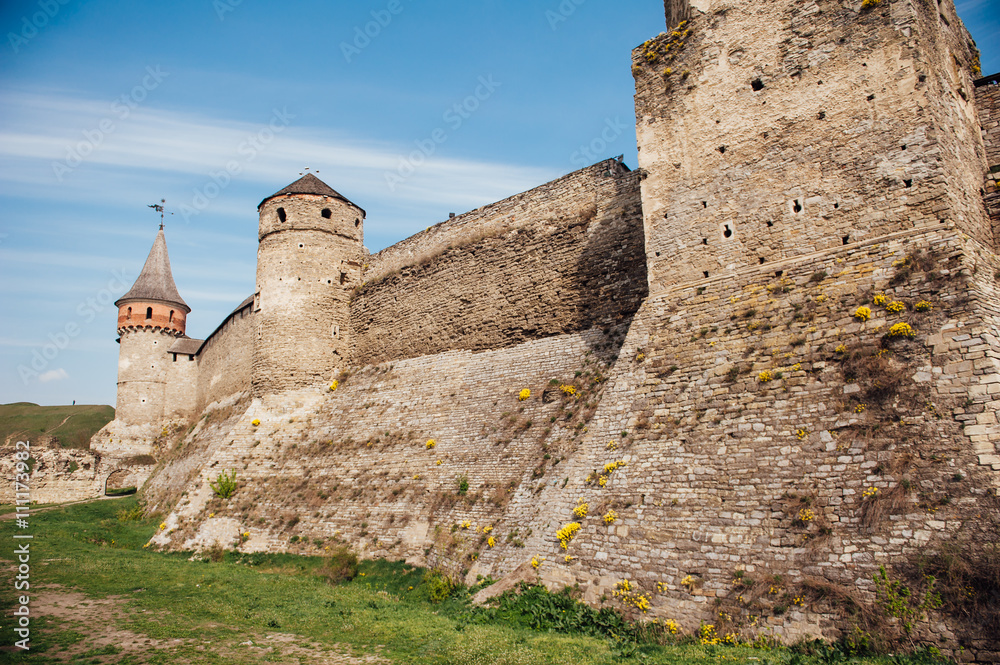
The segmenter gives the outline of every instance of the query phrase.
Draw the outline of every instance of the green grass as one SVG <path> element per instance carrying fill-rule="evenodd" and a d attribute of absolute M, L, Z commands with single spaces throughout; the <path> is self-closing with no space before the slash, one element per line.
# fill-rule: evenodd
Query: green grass
<path fill-rule="evenodd" d="M 573 608 L 559 594 L 488 611 L 470 608 L 467 589 L 460 588 L 441 604 L 432 604 L 424 570 L 400 562 L 364 561 L 355 579 L 332 587 L 319 574 L 324 558 L 228 552 L 219 563 L 191 560 L 191 553 L 158 553 L 142 548 L 157 527 L 157 519 L 135 519 L 136 497 L 77 505 L 32 515 L 31 586 L 54 585 L 97 599 L 113 598 L 120 612 L 112 619 L 96 620 L 82 611 L 79 622 L 34 616 L 31 653 L 0 653 L 0 662 L 52 662 L 59 658 L 74 663 L 211 663 L 298 662 L 296 657 L 244 645 L 248 641 L 263 645 L 276 633 L 293 635 L 293 644 L 312 649 L 306 663 L 327 652 L 376 654 L 393 662 L 426 664 L 525 663 L 609 664 L 614 662 L 700 664 L 754 658 L 754 665 L 826 663 L 831 658 L 777 649 L 707 646 L 690 643 L 667 646 L 614 641 L 602 630 L 581 628 L 588 612 Z M 113 649 L 96 642 L 107 629 L 126 630 L 154 643 L 148 647 Z M 15 604 L 11 567 L 1 566 L 0 600 L 7 608 Z M 0 522 L 0 539 L 12 543 L 13 523 Z M 12 645 L 15 637 L 7 630 L 0 632 L 0 646 Z M 859 659 L 854 662 L 901 664 L 901 659 Z M 0 549 L 0 558 L 12 562 L 10 547 Z M 563 609 L 577 617 L 560 625 Z M 64 649 L 74 649 L 75 659 L 69 661 Z"/>
<path fill-rule="evenodd" d="M 10 445 L 19 440 L 34 441 L 41 434 L 55 437 L 63 447 L 86 449 L 92 436 L 114 418 L 114 409 L 109 406 L 81 405 L 73 406 L 49 406 L 45 407 L 30 403 L 22 402 L 0 405 L 0 442 Z"/>

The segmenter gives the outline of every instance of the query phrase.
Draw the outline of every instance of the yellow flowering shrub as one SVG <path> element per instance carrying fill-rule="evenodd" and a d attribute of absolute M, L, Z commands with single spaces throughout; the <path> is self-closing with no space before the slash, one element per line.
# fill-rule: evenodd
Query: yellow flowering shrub
<path fill-rule="evenodd" d="M 573 396 L 576 395 L 577 390 L 575 386 L 566 384 L 560 386 L 560 390 L 565 394 L 569 396 Z"/>
<path fill-rule="evenodd" d="M 771 371 L 766 370 L 759 373 L 758 378 L 759 382 L 766 383 L 772 381 L 774 377 Z"/>
<path fill-rule="evenodd" d="M 932 303 L 926 300 L 921 300 L 916 303 L 915 306 L 916 311 L 923 312 L 930 311 L 932 308 Z"/>
<path fill-rule="evenodd" d="M 862 307 L 858 307 L 853 316 L 860 321 L 864 322 L 868 320 L 871 316 L 871 309 L 865 306 L 860 306 Z"/>
<path fill-rule="evenodd" d="M 864 412 L 867 408 L 867 404 L 863 403 L 860 403 L 855 406 L 854 412 L 859 414 Z"/>
<path fill-rule="evenodd" d="M 602 518 L 605 523 L 609 525 L 613 523 L 617 520 L 618 516 L 616 512 L 611 508 Z"/>
<path fill-rule="evenodd" d="M 623 461 L 608 462 L 604 467 L 604 472 L 609 475 L 619 468 L 625 467 L 626 463 Z"/>
<path fill-rule="evenodd" d="M 434 439 L 430 439 L 426 442 L 425 447 L 427 449 L 432 449 L 436 446 L 436 442 Z"/>
<path fill-rule="evenodd" d="M 873 486 L 866 489 L 862 494 L 862 499 L 868 499 L 875 496 L 880 492 L 879 488 Z"/>
<path fill-rule="evenodd" d="M 906 310 L 905 302 L 897 301 L 892 301 L 885 306 L 886 310 L 893 313 L 898 313 Z"/>
<path fill-rule="evenodd" d="M 884 294 L 880 293 L 875 295 L 873 299 L 873 303 L 878 306 L 884 306 L 888 303 L 887 298 Z"/>
<path fill-rule="evenodd" d="M 811 521 L 815 519 L 815 512 L 808 508 L 804 508 L 799 510 L 798 516 L 798 520 L 802 522 L 807 522 Z"/>
<path fill-rule="evenodd" d="M 911 338 L 915 337 L 915 330 L 907 323 L 901 322 L 893 325 L 888 332 L 888 337 L 906 337 Z"/>
<path fill-rule="evenodd" d="M 536 556 L 532 557 L 531 564 L 533 568 L 538 569 L 543 561 L 544 561 L 544 557 L 540 558 Z"/>
<path fill-rule="evenodd" d="M 672 635 L 677 635 L 680 629 L 677 623 L 671 619 L 666 619 L 663 623 L 666 630 Z"/>
<path fill-rule="evenodd" d="M 572 522 L 565 525 L 555 533 L 560 542 L 561 549 L 568 549 L 568 545 L 575 537 L 581 526 L 579 522 Z"/>
<path fill-rule="evenodd" d="M 618 448 L 618 444 L 613 440 L 610 440 L 606 446 L 606 449 L 610 451 L 616 450 Z"/>
<path fill-rule="evenodd" d="M 624 605 L 631 606 L 645 613 L 650 609 L 650 600 L 648 595 L 642 593 L 637 589 L 627 580 L 623 580 L 616 584 L 613 595 L 621 601 Z"/>
<path fill-rule="evenodd" d="M 589 505 L 581 499 L 580 503 L 574 508 L 573 513 L 574 516 L 581 519 L 586 517 L 589 509 Z"/>
<path fill-rule="evenodd" d="M 251 423 L 251 424 L 255 427 L 259 426 L 261 421 L 258 419 L 253 419 Z"/>
<path fill-rule="evenodd" d="M 484 534 L 488 534 L 492 532 L 493 531 L 493 527 L 492 525 L 488 525 L 483 527 L 482 532 Z"/>
<path fill-rule="evenodd" d="M 847 349 L 846 345 L 842 344 L 840 344 L 835 348 L 835 352 L 839 354 L 841 354 L 846 353 Z"/>
<path fill-rule="evenodd" d="M 495 541 L 494 537 L 490 536 L 487 541 L 488 546 L 492 549 L 495 545 Z"/>
<path fill-rule="evenodd" d="M 329 389 L 331 392 L 336 391 L 339 386 L 339 380 L 335 380 L 330 384 Z"/>
<path fill-rule="evenodd" d="M 687 587 L 690 593 L 692 591 L 695 585 L 696 579 L 691 575 L 686 575 L 681 581 L 681 585 Z"/>
<path fill-rule="evenodd" d="M 466 520 L 461 523 L 461 527 L 464 531 L 465 530 L 469 529 L 472 525 L 471 526 L 471 521 L 467 520 Z"/>
<path fill-rule="evenodd" d="M 524 401 L 530 398 L 531 394 L 530 389 L 525 388 L 520 391 L 518 398 L 519 401 Z"/>
<path fill-rule="evenodd" d="M 702 624 L 698 631 L 698 636 L 702 645 L 717 645 L 721 643 L 721 640 L 717 633 L 714 625 L 710 624 Z"/>
<path fill-rule="evenodd" d="M 598 479 L 598 485 L 603 488 L 607 485 L 608 480 L 607 476 L 601 475 Z"/>

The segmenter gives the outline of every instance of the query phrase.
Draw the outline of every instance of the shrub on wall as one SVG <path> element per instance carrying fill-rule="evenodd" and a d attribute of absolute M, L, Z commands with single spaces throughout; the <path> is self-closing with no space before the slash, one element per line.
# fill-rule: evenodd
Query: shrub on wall
<path fill-rule="evenodd" d="M 228 473 L 224 471 L 217 477 L 215 481 L 210 481 L 210 486 L 215 494 L 222 499 L 229 499 L 235 492 L 237 488 L 236 471 L 234 470 Z"/>

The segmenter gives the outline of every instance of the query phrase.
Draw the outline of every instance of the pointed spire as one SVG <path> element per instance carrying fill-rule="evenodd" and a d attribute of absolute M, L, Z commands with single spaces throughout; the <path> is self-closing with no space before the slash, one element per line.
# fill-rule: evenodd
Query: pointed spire
<path fill-rule="evenodd" d="M 158 301 L 177 305 L 189 312 L 190 308 L 182 299 L 173 280 L 164 233 L 161 225 L 141 273 L 130 290 L 115 303 L 117 307 L 128 301 Z"/>
<path fill-rule="evenodd" d="M 272 195 L 264 199 L 258 207 L 258 209 L 267 201 L 276 197 L 288 194 L 310 194 L 326 196 L 341 200 L 358 208 L 358 206 L 333 189 L 317 177 L 311 173 L 306 173 L 305 175 L 288 186 Z"/>

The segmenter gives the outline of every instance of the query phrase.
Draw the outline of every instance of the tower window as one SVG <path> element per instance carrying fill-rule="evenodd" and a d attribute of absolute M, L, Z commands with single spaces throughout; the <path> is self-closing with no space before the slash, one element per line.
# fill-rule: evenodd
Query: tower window
<path fill-rule="evenodd" d="M 146 312 L 146 320 L 148 320 L 152 319 L 153 311 L 152 307 L 147 307 Z"/>
<path fill-rule="evenodd" d="M 340 282 L 341 284 L 345 284 L 347 280 L 347 273 L 341 271 L 340 276 Z"/>
<path fill-rule="evenodd" d="M 169 313 L 169 323 L 173 323 L 174 316 L 174 312 L 172 309 Z"/>
<path fill-rule="evenodd" d="M 358 218 L 356 218 L 355 223 L 356 228 L 359 227 L 360 223 L 360 219 Z"/>
<path fill-rule="evenodd" d="M 132 309 L 130 306 L 127 310 L 127 319 L 129 320 L 131 319 Z"/>
<path fill-rule="evenodd" d="M 324 208 L 321 213 L 322 217 L 326 219 L 330 219 L 332 215 L 331 210 L 327 208 Z"/>
<path fill-rule="evenodd" d="M 282 223 L 286 221 L 286 214 L 284 208 L 280 207 L 277 210 L 278 219 Z"/>

